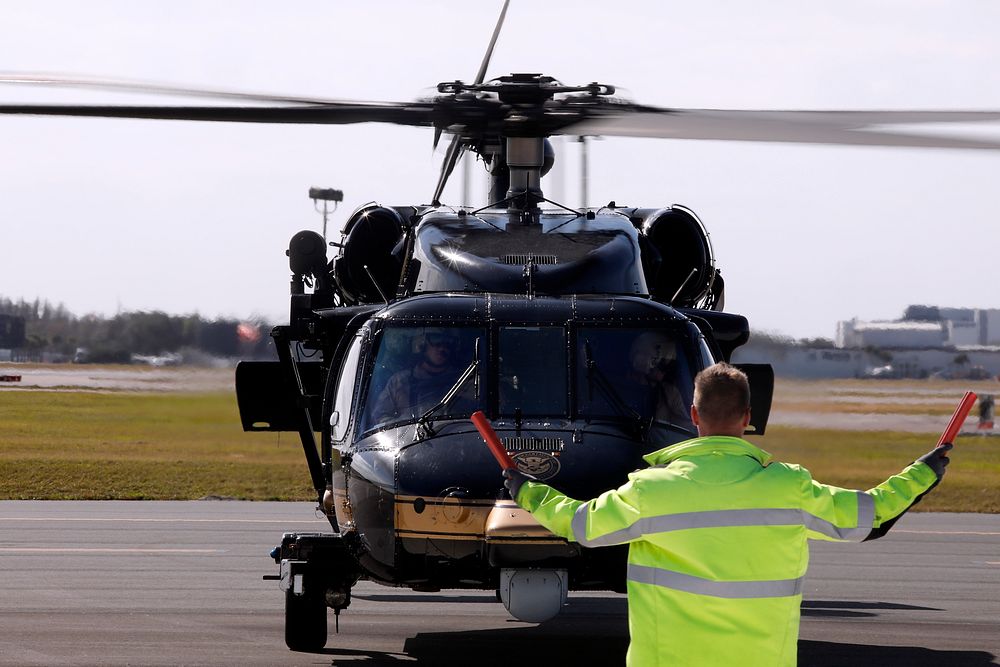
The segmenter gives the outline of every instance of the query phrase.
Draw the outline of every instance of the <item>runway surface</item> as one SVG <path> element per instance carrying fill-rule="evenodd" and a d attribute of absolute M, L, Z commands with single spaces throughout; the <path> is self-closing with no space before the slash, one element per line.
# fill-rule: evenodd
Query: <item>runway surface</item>
<path fill-rule="evenodd" d="M 451 591 L 429 594 L 362 583 L 355 588 L 353 605 L 341 616 L 339 634 L 332 633 L 323 654 L 292 653 L 283 644 L 283 599 L 275 581 L 261 581 L 261 575 L 277 573 L 267 554 L 285 531 L 325 530 L 310 503 L 251 503 L 220 501 L 182 502 L 0 502 L 0 628 L 0 665 L 456 665 L 623 664 L 627 638 L 625 597 L 617 594 L 572 595 L 564 613 L 541 625 L 512 621 L 490 591 Z M 800 647 L 800 665 L 969 666 L 1000 664 L 1000 515 L 914 514 L 904 517 L 887 538 L 863 545 L 814 543 L 812 562 L 806 584 Z M 517 663 L 503 657 L 521 655 Z"/>

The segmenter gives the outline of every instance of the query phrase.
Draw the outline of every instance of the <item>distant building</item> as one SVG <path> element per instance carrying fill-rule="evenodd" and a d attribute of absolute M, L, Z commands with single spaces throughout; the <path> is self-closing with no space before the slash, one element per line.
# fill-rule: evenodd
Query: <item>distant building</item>
<path fill-rule="evenodd" d="M 981 345 L 996 346 L 1000 345 L 1000 309 L 978 310 L 978 322 L 980 327 Z"/>
<path fill-rule="evenodd" d="M 838 322 L 835 346 L 842 349 L 887 348 L 896 349 L 970 348 L 1000 346 L 1000 309 L 944 308 L 909 306 L 906 311 L 907 319 L 891 321 L 862 321 L 855 319 Z"/>
<path fill-rule="evenodd" d="M 963 347 L 980 345 L 980 327 L 977 322 L 973 321 L 950 320 L 946 322 L 946 344 L 955 347 Z"/>
<path fill-rule="evenodd" d="M 834 346 L 843 349 L 860 349 L 869 347 L 884 348 L 931 348 L 943 346 L 947 336 L 945 328 L 941 322 L 893 321 L 879 321 L 868 322 L 853 320 L 839 322 Z"/>
<path fill-rule="evenodd" d="M 966 308 L 938 308 L 940 319 L 944 321 L 973 322 L 975 318 L 976 309 Z"/>
<path fill-rule="evenodd" d="M 855 319 L 838 323 L 833 349 L 752 334 L 749 342 L 735 351 L 733 360 L 740 363 L 770 363 L 779 376 L 805 378 L 850 378 L 854 377 L 979 379 L 1000 376 L 1000 309 L 944 308 L 933 306 L 913 305 L 906 308 L 903 318 L 893 321 L 863 321 Z"/>

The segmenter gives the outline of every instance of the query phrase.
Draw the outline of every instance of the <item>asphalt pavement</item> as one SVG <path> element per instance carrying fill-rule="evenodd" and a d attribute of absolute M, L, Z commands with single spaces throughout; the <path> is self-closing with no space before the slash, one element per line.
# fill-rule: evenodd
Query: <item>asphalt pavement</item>
<path fill-rule="evenodd" d="M 515 622 L 488 590 L 421 593 L 363 582 L 355 588 L 352 606 L 340 616 L 340 634 L 331 633 L 327 648 L 320 654 L 290 653 L 283 644 L 283 598 L 275 582 L 260 579 L 277 571 L 267 554 L 285 531 L 323 530 L 328 526 L 309 503 L 250 503 L 226 501 L 152 502 L 0 502 L 0 665 L 477 665 L 510 665 L 507 655 L 523 656 L 518 664 L 622 665 L 628 640 L 625 597 L 613 594 L 572 594 L 564 612 L 546 624 Z M 1000 515 L 916 514 L 906 515 L 887 538 L 863 545 L 815 543 L 804 595 L 799 664 L 812 666 L 877 665 L 881 667 L 970 666 L 1000 664 Z"/>

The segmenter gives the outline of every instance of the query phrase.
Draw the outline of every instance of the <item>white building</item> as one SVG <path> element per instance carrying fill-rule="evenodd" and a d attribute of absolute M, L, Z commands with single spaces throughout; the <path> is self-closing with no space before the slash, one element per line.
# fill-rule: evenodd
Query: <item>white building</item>
<path fill-rule="evenodd" d="M 941 321 L 971 322 L 975 322 L 977 309 L 967 308 L 954 308 L 940 307 L 938 310 Z"/>
<path fill-rule="evenodd" d="M 977 316 L 976 320 L 980 327 L 980 345 L 995 346 L 1000 345 L 1000 309 L 982 309 L 977 311 Z"/>
<path fill-rule="evenodd" d="M 953 347 L 966 346 L 975 346 L 980 344 L 980 327 L 978 323 L 974 321 L 963 321 L 949 320 L 945 322 L 947 334 L 946 344 Z"/>
<path fill-rule="evenodd" d="M 861 349 L 868 347 L 899 349 L 956 348 L 971 347 L 1000 346 L 1000 309 L 937 308 L 940 321 L 906 320 L 865 322 L 855 319 L 838 323 L 835 344 L 838 348 Z"/>
<path fill-rule="evenodd" d="M 945 343 L 947 333 L 941 322 L 893 321 L 881 321 L 865 322 L 854 319 L 852 320 L 839 322 L 835 344 L 839 348 L 864 348 L 868 347 L 887 348 L 927 348 L 942 347 Z"/>

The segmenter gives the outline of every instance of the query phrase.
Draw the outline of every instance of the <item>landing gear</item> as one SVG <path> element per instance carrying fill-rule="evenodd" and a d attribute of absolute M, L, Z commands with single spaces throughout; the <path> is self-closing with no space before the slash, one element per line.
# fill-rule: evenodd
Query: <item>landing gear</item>
<path fill-rule="evenodd" d="M 343 538 L 336 534 L 284 534 L 281 545 L 272 550 L 272 556 L 280 566 L 280 575 L 264 577 L 278 580 L 285 595 L 285 642 L 290 650 L 312 652 L 320 651 L 326 645 L 328 629 L 328 608 L 332 608 L 337 615 L 350 604 L 350 591 L 360 576 L 361 570 Z"/>
<path fill-rule="evenodd" d="M 285 642 L 288 648 L 296 651 L 315 652 L 321 650 L 325 646 L 327 639 L 327 607 L 323 596 L 315 594 L 296 595 L 289 589 L 285 594 Z"/>

